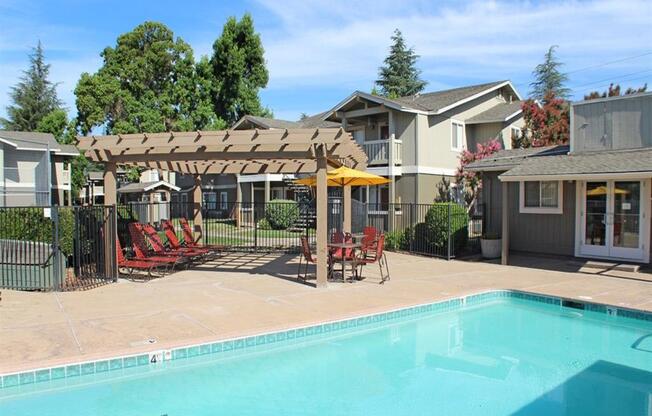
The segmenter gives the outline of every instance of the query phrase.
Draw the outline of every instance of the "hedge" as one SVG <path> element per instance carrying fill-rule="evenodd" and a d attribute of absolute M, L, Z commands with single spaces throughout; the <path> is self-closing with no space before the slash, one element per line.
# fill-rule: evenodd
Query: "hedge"
<path fill-rule="evenodd" d="M 442 252 L 448 248 L 449 208 L 450 210 L 450 231 L 452 239 L 451 246 L 451 255 L 457 252 L 466 245 L 468 238 L 468 231 L 469 217 L 465 208 L 461 205 L 450 202 L 446 203 L 436 203 L 431 206 L 427 212 L 425 218 L 425 237 L 428 244 L 438 252 Z"/>
<path fill-rule="evenodd" d="M 52 243 L 53 239 L 53 222 L 51 218 L 45 217 L 43 208 L 24 207 L 25 208 L 12 208 L 0 209 L 0 239 L 17 240 Z M 59 244 L 64 254 L 69 255 L 73 254 L 74 222 L 74 215 L 72 209 L 59 209 Z"/>
<path fill-rule="evenodd" d="M 266 204 L 265 213 L 265 218 L 272 229 L 278 230 L 287 229 L 296 223 L 299 218 L 299 208 L 297 202 L 292 200 L 275 199 Z"/>

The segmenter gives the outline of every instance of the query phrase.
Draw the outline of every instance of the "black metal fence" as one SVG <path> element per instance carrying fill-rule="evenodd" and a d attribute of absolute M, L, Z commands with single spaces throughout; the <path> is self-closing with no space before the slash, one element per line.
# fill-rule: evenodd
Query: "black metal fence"
<path fill-rule="evenodd" d="M 482 209 L 470 214 L 463 206 L 452 203 L 420 204 L 367 204 L 353 200 L 351 228 L 343 231 L 362 232 L 367 225 L 376 228 L 378 232 L 385 233 L 387 249 L 450 259 L 478 252 L 480 248 L 479 239 L 483 232 Z M 265 251 L 298 252 L 300 248 L 300 237 L 305 236 L 314 244 L 316 231 L 316 209 L 314 200 L 303 202 L 284 202 L 228 203 L 205 205 L 201 207 L 203 223 L 203 243 L 223 245 L 234 251 Z M 178 220 L 183 217 L 189 220 L 190 225 L 194 228 L 194 203 L 166 202 L 162 203 L 134 203 L 118 206 L 118 234 L 124 247 L 130 247 L 130 239 L 127 228 L 129 222 L 149 222 L 161 231 L 160 219 L 168 219 L 172 221 L 180 238 L 183 234 Z M 343 202 L 340 196 L 329 196 L 327 217 L 329 233 L 344 228 Z"/>
<path fill-rule="evenodd" d="M 0 207 L 0 287 L 25 290 L 72 290 L 89 288 L 117 279 L 115 239 L 115 208 L 108 206 L 75 207 L 45 206 L 43 207 Z"/>
<path fill-rule="evenodd" d="M 370 226 L 375 228 L 386 235 L 386 249 L 449 259 L 479 252 L 480 248 L 480 238 L 483 232 L 483 217 L 481 208 L 476 212 L 469 213 L 462 205 L 451 203 L 419 204 L 408 203 L 394 204 L 368 204 L 353 202 L 352 207 L 352 222 L 351 227 L 353 232 L 361 232 L 365 227 Z"/>

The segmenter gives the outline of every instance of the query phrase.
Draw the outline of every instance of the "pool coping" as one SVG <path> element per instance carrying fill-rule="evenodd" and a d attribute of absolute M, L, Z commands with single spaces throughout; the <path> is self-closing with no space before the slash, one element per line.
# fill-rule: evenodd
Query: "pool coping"
<path fill-rule="evenodd" d="M 542 294 L 514 289 L 493 289 L 442 300 L 401 307 L 334 320 L 297 326 L 281 330 L 266 331 L 249 335 L 240 336 L 164 349 L 154 349 L 150 351 L 92 360 L 78 361 L 46 367 L 0 374 L 0 390 L 25 385 L 95 374 L 102 374 L 141 366 L 155 366 L 161 363 L 205 355 L 249 350 L 253 348 L 276 343 L 338 332 L 429 312 L 445 312 L 461 306 L 477 304 L 500 298 L 514 298 L 578 309 L 638 320 L 652 322 L 652 312 L 580 299 Z"/>

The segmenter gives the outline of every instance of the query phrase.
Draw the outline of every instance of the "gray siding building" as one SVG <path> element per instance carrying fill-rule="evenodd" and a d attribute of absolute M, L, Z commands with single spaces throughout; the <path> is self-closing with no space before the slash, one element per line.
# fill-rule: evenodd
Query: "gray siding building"
<path fill-rule="evenodd" d="M 650 263 L 652 226 L 650 221 L 652 198 L 652 92 L 625 96 L 591 100 L 573 103 L 571 109 L 571 129 L 570 146 L 558 146 L 539 148 L 503 150 L 468 167 L 482 174 L 483 184 L 482 195 L 487 215 L 486 232 L 503 235 L 503 261 L 510 250 L 644 263 Z"/>

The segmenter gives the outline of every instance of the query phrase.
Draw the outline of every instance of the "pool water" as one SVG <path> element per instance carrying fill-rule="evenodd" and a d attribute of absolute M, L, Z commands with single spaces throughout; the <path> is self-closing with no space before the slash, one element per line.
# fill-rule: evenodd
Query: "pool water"
<path fill-rule="evenodd" d="M 167 362 L 155 368 L 147 366 L 104 376 L 84 376 L 0 390 L 0 415 L 219 415 L 424 415 L 652 415 L 652 322 L 625 318 L 520 299 L 503 298 L 446 312 L 430 312 L 366 328 L 267 346 L 241 353 L 217 354 Z"/>

